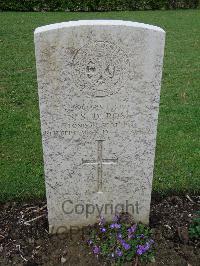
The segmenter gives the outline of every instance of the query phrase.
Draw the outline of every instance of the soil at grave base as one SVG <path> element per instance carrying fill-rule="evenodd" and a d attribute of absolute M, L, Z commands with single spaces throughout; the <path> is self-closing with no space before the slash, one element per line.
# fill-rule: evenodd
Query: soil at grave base
<path fill-rule="evenodd" d="M 100 258 L 95 258 L 85 243 L 81 233 L 74 235 L 71 241 L 68 235 L 50 236 L 48 233 L 47 213 L 45 200 L 36 202 L 20 203 L 11 202 L 0 206 L 0 265 L 25 265 L 29 266 L 44 265 L 108 265 Z M 200 209 L 200 197 L 190 197 L 190 200 L 186 197 L 171 196 L 167 198 L 160 198 L 153 196 L 151 207 L 150 225 L 153 230 L 153 237 L 156 242 L 156 261 L 147 265 L 175 265 L 179 266 L 200 265 L 200 240 L 192 241 L 188 239 L 186 227 L 191 220 L 194 213 Z M 28 225 L 24 222 L 31 220 Z M 135 265 L 133 263 L 126 265 Z"/>

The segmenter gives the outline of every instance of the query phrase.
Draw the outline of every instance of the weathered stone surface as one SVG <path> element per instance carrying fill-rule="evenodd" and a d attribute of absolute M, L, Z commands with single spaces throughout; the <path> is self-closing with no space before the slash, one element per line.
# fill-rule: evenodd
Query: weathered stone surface
<path fill-rule="evenodd" d="M 152 184 L 160 90 L 165 33 L 161 28 L 138 23 L 111 20 L 109 21 L 81 21 L 56 24 L 37 28 L 35 32 L 35 40 L 41 123 L 44 158 L 45 174 L 50 229 L 54 232 L 61 226 L 81 226 L 96 222 L 96 218 L 100 213 L 108 219 L 112 217 L 115 210 L 120 211 L 122 207 L 134 215 L 134 220 L 148 223 Z"/>

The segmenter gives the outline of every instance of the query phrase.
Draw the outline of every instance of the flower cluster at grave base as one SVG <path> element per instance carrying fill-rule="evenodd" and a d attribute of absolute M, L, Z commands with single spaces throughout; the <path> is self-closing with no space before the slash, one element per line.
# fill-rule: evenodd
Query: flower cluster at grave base
<path fill-rule="evenodd" d="M 124 262 L 132 261 L 137 260 L 148 262 L 149 261 L 154 261 L 154 250 L 153 246 L 154 242 L 151 238 L 151 230 L 146 226 L 140 223 L 132 224 L 128 221 L 124 221 L 122 218 L 123 214 L 121 215 L 117 215 L 113 218 L 113 222 L 107 223 L 103 217 L 100 218 L 99 223 L 92 227 L 90 232 L 87 238 L 87 242 L 90 247 L 95 255 L 98 256 L 100 255 L 109 260 L 115 262 L 119 265 L 123 265 Z"/>

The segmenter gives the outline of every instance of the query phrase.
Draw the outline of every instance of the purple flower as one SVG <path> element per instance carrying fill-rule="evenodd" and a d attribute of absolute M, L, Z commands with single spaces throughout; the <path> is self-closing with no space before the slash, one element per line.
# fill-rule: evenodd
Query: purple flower
<path fill-rule="evenodd" d="M 131 226 L 128 230 L 128 234 L 130 235 L 134 233 L 135 233 L 137 226 L 137 224 L 135 224 Z"/>
<path fill-rule="evenodd" d="M 152 240 L 151 240 L 147 242 L 143 245 L 139 245 L 138 244 L 136 253 L 139 255 L 141 255 L 150 249 L 151 245 L 155 242 Z"/>
<path fill-rule="evenodd" d="M 145 249 L 148 250 L 151 246 L 151 245 L 148 241 L 145 245 Z"/>
<path fill-rule="evenodd" d="M 125 250 L 129 250 L 131 247 L 128 243 L 124 243 L 123 246 Z"/>
<path fill-rule="evenodd" d="M 89 240 L 87 241 L 90 246 L 93 242 L 92 240 L 91 240 Z"/>
<path fill-rule="evenodd" d="M 128 234 L 128 239 L 130 239 L 134 237 L 134 234 Z"/>
<path fill-rule="evenodd" d="M 150 239 L 149 242 L 150 244 L 154 244 L 155 243 L 153 239 Z"/>
<path fill-rule="evenodd" d="M 119 224 L 115 223 L 115 228 L 117 229 L 121 228 L 121 224 Z"/>
<path fill-rule="evenodd" d="M 102 233 L 106 232 L 106 228 L 101 228 L 101 230 L 100 228 L 101 232 L 104 232 Z"/>
<path fill-rule="evenodd" d="M 115 228 L 115 224 L 114 223 L 110 225 L 110 228 L 113 229 Z"/>
<path fill-rule="evenodd" d="M 140 234 L 142 235 L 138 235 L 137 238 L 144 238 L 144 234 Z"/>
<path fill-rule="evenodd" d="M 93 249 L 93 253 L 97 255 L 100 253 L 100 247 L 96 246 L 94 246 Z"/>
<path fill-rule="evenodd" d="M 137 246 L 137 252 L 136 250 L 137 255 L 142 255 L 145 251 L 144 246 L 140 245 Z"/>
<path fill-rule="evenodd" d="M 111 230 L 112 229 L 116 228 L 117 229 L 121 228 L 121 224 L 113 223 L 110 225 Z"/>
<path fill-rule="evenodd" d="M 118 239 L 122 239 L 122 234 L 120 233 L 118 233 L 117 236 Z"/>
<path fill-rule="evenodd" d="M 131 248 L 131 247 L 128 243 L 124 242 L 126 241 L 122 239 L 121 241 L 120 239 L 120 242 L 124 249 L 127 250 Z"/>
<path fill-rule="evenodd" d="M 124 239 L 121 239 L 120 242 L 123 246 L 124 243 L 126 243 Z"/>
<path fill-rule="evenodd" d="M 118 248 L 117 247 L 116 252 L 117 256 L 121 257 L 123 254 L 123 252 Z"/>
<path fill-rule="evenodd" d="M 113 218 L 113 222 L 118 222 L 119 220 L 119 215 L 117 213 Z"/>

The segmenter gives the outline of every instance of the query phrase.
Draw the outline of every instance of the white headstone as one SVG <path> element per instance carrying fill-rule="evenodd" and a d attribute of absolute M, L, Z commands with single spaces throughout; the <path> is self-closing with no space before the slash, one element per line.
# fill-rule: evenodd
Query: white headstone
<path fill-rule="evenodd" d="M 35 40 L 41 124 L 43 147 L 49 226 L 54 233 L 61 226 L 82 226 L 95 223 L 98 216 L 102 215 L 110 220 L 114 213 L 123 210 L 133 214 L 135 220 L 148 224 L 149 216 L 155 151 L 161 77 L 164 48 L 165 32 L 160 28 L 154 26 L 138 23 L 112 20 L 98 21 L 75 21 L 44 26 L 35 29 Z"/>

